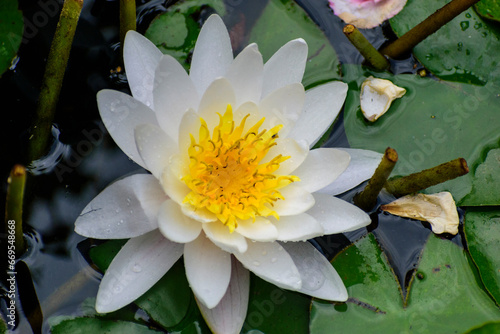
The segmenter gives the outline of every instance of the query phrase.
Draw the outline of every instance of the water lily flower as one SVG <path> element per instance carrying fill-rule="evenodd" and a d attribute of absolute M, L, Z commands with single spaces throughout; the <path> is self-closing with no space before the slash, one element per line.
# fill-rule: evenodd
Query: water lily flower
<path fill-rule="evenodd" d="M 384 21 L 394 16 L 402 10 L 408 0 L 329 0 L 329 5 L 333 10 L 335 15 L 339 16 L 344 21 L 349 24 L 352 24 L 361 29 L 366 29 L 376 27 Z"/>
<path fill-rule="evenodd" d="M 148 290 L 183 256 L 186 275 L 201 311 L 212 330 L 217 333 L 240 333 L 246 314 L 249 295 L 249 271 L 281 288 L 298 291 L 327 300 L 346 301 L 347 293 L 341 279 L 329 262 L 305 239 L 354 230 L 370 224 L 369 216 L 354 206 L 330 195 L 352 188 L 370 176 L 382 156 L 371 151 L 325 148 L 309 150 L 325 132 L 336 117 L 345 99 L 348 85 L 340 82 L 328 83 L 305 92 L 301 82 L 307 58 L 307 44 L 301 39 L 291 41 L 278 50 L 265 64 L 256 44 L 250 44 L 234 59 L 227 30 L 219 16 L 213 15 L 206 21 L 197 40 L 189 74 L 172 56 L 164 55 L 147 39 L 135 32 L 127 33 L 124 49 L 125 68 L 133 96 L 107 89 L 98 93 L 98 105 L 104 124 L 119 147 L 133 160 L 151 173 L 128 176 L 110 185 L 88 204 L 75 223 L 75 232 L 87 237 L 102 239 L 130 238 L 113 260 L 103 278 L 97 295 L 96 310 L 101 313 L 114 311 L 132 302 Z"/>

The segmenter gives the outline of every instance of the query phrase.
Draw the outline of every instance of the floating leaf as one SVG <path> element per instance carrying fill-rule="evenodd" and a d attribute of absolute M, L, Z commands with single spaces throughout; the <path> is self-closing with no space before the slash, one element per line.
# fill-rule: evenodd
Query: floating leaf
<path fill-rule="evenodd" d="M 400 158 L 391 176 L 404 176 L 461 157 L 465 158 L 470 166 L 475 166 L 484 160 L 480 152 L 486 148 L 498 146 L 500 135 L 498 128 L 498 118 L 500 114 L 499 92 L 500 86 L 491 82 L 484 86 L 436 81 L 429 78 L 422 78 L 416 75 L 398 75 L 394 76 L 384 73 L 363 72 L 361 68 L 353 65 L 345 65 L 346 81 L 350 83 L 344 111 L 344 122 L 346 134 L 351 147 L 367 149 L 382 152 L 389 146 L 395 148 Z M 365 77 L 371 75 L 389 79 L 399 86 L 407 89 L 406 95 L 394 101 L 387 113 L 375 123 L 370 123 L 364 119 L 359 106 L 359 88 Z M 480 181 L 475 181 L 475 170 L 464 176 L 427 189 L 426 193 L 435 193 L 443 191 L 450 191 L 458 205 L 495 205 L 500 204 L 495 196 L 484 197 L 479 195 L 484 185 Z M 472 193 L 472 182 L 477 182 L 476 190 Z"/>
<path fill-rule="evenodd" d="M 481 278 L 486 288 L 496 300 L 500 304 L 500 260 L 498 253 L 500 246 L 500 208 L 494 207 L 492 208 L 482 208 L 468 209 L 465 216 L 464 231 L 470 253 L 479 270 Z"/>
<path fill-rule="evenodd" d="M 150 329 L 146 326 L 131 322 L 115 320 L 106 320 L 98 318 L 87 318 L 83 317 L 63 321 L 51 328 L 51 334 L 65 334 L 69 333 L 76 334 L 101 333 L 118 334 L 145 334 L 162 333 L 162 332 Z"/>
<path fill-rule="evenodd" d="M 327 81 L 340 78 L 339 70 L 338 68 L 339 64 L 337 56 L 327 37 L 296 2 L 289 0 L 271 0 L 256 23 L 250 34 L 250 42 L 257 42 L 260 51 L 263 55 L 265 61 L 271 57 L 282 45 L 291 40 L 298 38 L 302 38 L 307 42 L 309 50 L 307 63 L 303 81 L 304 87 L 309 87 Z"/>
<path fill-rule="evenodd" d="M 0 75 L 9 68 L 22 42 L 23 30 L 23 17 L 21 11 L 18 10 L 18 0 L 2 0 L 0 3 Z"/>
<path fill-rule="evenodd" d="M 500 322 L 491 322 L 478 327 L 477 327 L 463 334 L 484 334 L 499 333 L 500 331 Z"/>
<path fill-rule="evenodd" d="M 398 291 L 398 285 L 386 259 L 381 253 L 373 236 L 369 235 L 339 254 L 332 262 L 346 285 L 350 298 L 346 303 L 329 303 L 313 299 L 311 311 L 310 333 L 364 333 L 370 328 L 376 328 L 379 333 L 460 333 L 489 321 L 500 321 L 500 310 L 484 291 L 477 284 L 475 276 L 469 265 L 469 260 L 465 251 L 452 242 L 431 236 L 424 250 L 417 274 L 410 288 L 407 307 L 403 308 L 401 296 Z"/>
<path fill-rule="evenodd" d="M 475 8 L 478 14 L 482 16 L 484 18 L 495 21 L 500 22 L 500 2 L 497 0 L 483 0 L 475 4 Z"/>
<path fill-rule="evenodd" d="M 462 13 L 416 46 L 413 50 L 414 56 L 427 68 L 437 76 L 443 79 L 483 85 L 492 78 L 498 80 L 500 76 L 499 63 L 500 46 L 498 29 L 490 26 L 470 8 Z M 401 36 L 451 0 L 410 0 L 401 12 L 390 20 L 391 26 L 398 36 Z"/>
<path fill-rule="evenodd" d="M 492 205 L 500 203 L 500 148 L 488 150 L 485 160 L 475 168 L 471 192 L 464 201 L 470 206 L 477 205 Z"/>

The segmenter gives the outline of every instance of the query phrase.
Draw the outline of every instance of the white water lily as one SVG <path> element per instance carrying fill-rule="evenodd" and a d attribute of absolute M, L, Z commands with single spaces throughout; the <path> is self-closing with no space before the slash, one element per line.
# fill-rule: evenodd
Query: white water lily
<path fill-rule="evenodd" d="M 334 121 L 345 99 L 348 85 L 340 82 L 332 82 L 305 92 L 301 82 L 307 58 L 307 45 L 302 39 L 292 40 L 280 49 L 264 64 L 256 44 L 249 45 L 234 60 L 227 31 L 220 17 L 213 15 L 205 22 L 196 44 L 189 75 L 172 56 L 164 55 L 148 40 L 135 32 L 129 32 L 126 37 L 124 51 L 125 67 L 133 97 L 117 91 L 105 90 L 98 93 L 98 105 L 104 124 L 119 147 L 133 160 L 152 173 L 128 176 L 110 185 L 85 208 L 75 223 L 75 231 L 85 237 L 104 239 L 130 238 L 114 259 L 103 277 L 97 297 L 96 310 L 101 313 L 114 311 L 134 301 L 151 287 L 183 256 L 187 278 L 203 315 L 212 330 L 217 333 L 239 333 L 246 315 L 249 292 L 249 271 L 281 288 L 298 291 L 327 300 L 346 301 L 347 293 L 341 279 L 328 261 L 306 240 L 318 236 L 354 230 L 370 224 L 369 216 L 354 206 L 323 192 L 342 192 L 364 181 L 376 167 L 381 156 L 368 151 L 348 151 L 329 148 L 310 149 Z"/>
<path fill-rule="evenodd" d="M 344 21 L 349 24 L 353 24 L 358 28 L 363 29 L 374 28 L 386 20 L 394 16 L 402 10 L 408 0 L 329 0 L 330 7 L 334 10 L 334 14 L 340 17 Z"/>

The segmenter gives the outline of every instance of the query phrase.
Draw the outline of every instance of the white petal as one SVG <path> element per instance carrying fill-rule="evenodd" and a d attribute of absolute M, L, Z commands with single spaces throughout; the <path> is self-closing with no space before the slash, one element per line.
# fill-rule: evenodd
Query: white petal
<path fill-rule="evenodd" d="M 208 126 L 208 130 L 212 130 L 218 124 L 220 119 L 217 113 L 224 115 L 229 103 L 234 107 L 236 100 L 234 91 L 229 81 L 225 78 L 219 78 L 210 84 L 202 98 L 198 110 L 199 116 L 205 120 Z"/>
<path fill-rule="evenodd" d="M 280 217 L 285 216 L 296 215 L 305 212 L 313 206 L 315 202 L 314 198 L 311 193 L 305 190 L 301 187 L 294 184 L 291 184 L 279 190 L 281 194 L 284 198 L 284 200 L 279 200 L 275 202 L 272 208 Z"/>
<path fill-rule="evenodd" d="M 249 272 L 232 256 L 232 262 L 231 279 L 225 295 L 216 307 L 209 309 L 197 300 L 198 306 L 208 326 L 213 333 L 234 334 L 239 334 L 246 317 L 248 307 L 250 278 Z"/>
<path fill-rule="evenodd" d="M 166 239 L 159 231 L 155 230 L 143 235 L 129 240 L 122 248 L 112 261 L 101 282 L 97 296 L 96 303 L 96 310 L 100 313 L 106 313 L 114 311 L 130 303 L 139 297 L 151 288 L 172 266 L 181 256 L 183 251 L 183 245 L 172 242 Z"/>
<path fill-rule="evenodd" d="M 186 275 L 191 288 L 199 301 L 209 309 L 215 307 L 221 300 L 225 294 L 231 277 L 231 255 L 216 246 L 202 233 L 198 238 L 184 246 L 184 259 Z"/>
<path fill-rule="evenodd" d="M 158 219 L 159 229 L 164 236 L 173 242 L 184 243 L 190 242 L 196 239 L 199 235 L 201 231 L 201 223 L 190 218 L 183 214 L 178 203 L 172 200 L 168 200 L 164 202 L 159 211 Z"/>
<path fill-rule="evenodd" d="M 273 224 L 277 227 L 279 235 L 277 240 L 284 241 L 304 241 L 308 239 L 324 235 L 324 230 L 321 223 L 311 216 L 306 213 L 302 213 L 297 215 L 280 217 L 279 221 L 272 220 Z"/>
<path fill-rule="evenodd" d="M 371 223 L 370 217 L 363 211 L 357 207 L 347 202 L 333 196 L 325 194 L 316 193 L 312 195 L 315 197 L 316 203 L 307 213 L 315 218 L 319 222 L 321 223 L 325 231 L 325 235 L 330 234 L 342 233 L 355 230 L 368 225 Z"/>
<path fill-rule="evenodd" d="M 302 180 L 297 184 L 311 193 L 323 188 L 332 183 L 339 175 L 343 173 L 348 166 L 350 159 L 349 153 L 331 148 L 320 148 L 310 151 L 303 164 L 302 164 L 292 173 L 297 176 Z"/>
<path fill-rule="evenodd" d="M 156 46 L 145 37 L 134 31 L 128 31 L 125 38 L 123 53 L 124 63 L 127 76 L 127 80 L 134 98 L 143 103 L 147 106 L 153 109 L 153 86 L 155 70 L 160 60 L 162 53 Z"/>
<path fill-rule="evenodd" d="M 262 161 L 262 163 L 268 162 L 270 160 L 280 154 L 283 156 L 289 156 L 290 158 L 281 163 L 279 168 L 276 173 L 283 175 L 289 175 L 299 166 L 303 163 L 309 152 L 309 144 L 305 141 L 297 141 L 293 139 L 287 138 L 282 139 L 280 137 L 277 141 L 277 145 L 271 147 L 266 156 Z"/>
<path fill-rule="evenodd" d="M 302 287 L 297 291 L 314 297 L 332 301 L 346 301 L 348 297 L 347 291 L 339 275 L 327 259 L 313 246 L 307 242 L 295 242 L 283 244 L 284 249 L 289 253 L 297 267 L 301 275 L 302 281 Z"/>
<path fill-rule="evenodd" d="M 300 289 L 302 285 L 300 275 L 292 259 L 279 243 L 275 242 L 252 242 L 248 244 L 248 248 L 245 253 L 237 252 L 234 253 L 235 257 L 243 264 L 243 266 L 261 278 L 282 288 L 296 290 Z"/>
<path fill-rule="evenodd" d="M 170 168 L 165 168 L 161 177 L 160 182 L 165 192 L 168 196 L 179 204 L 182 204 L 185 198 L 189 193 L 191 191 L 187 185 L 179 179 L 178 171 L 179 167 L 173 165 L 177 163 L 181 163 L 174 155 L 170 162 Z"/>
<path fill-rule="evenodd" d="M 305 140 L 313 147 L 335 120 L 343 105 L 347 93 L 348 85 L 342 82 L 333 82 L 310 89 L 306 92 L 304 110 L 297 121 L 289 136 L 290 138 L 301 139 Z"/>
<path fill-rule="evenodd" d="M 203 224 L 202 227 L 207 237 L 211 239 L 216 245 L 222 249 L 227 252 L 246 252 L 248 244 L 246 240 L 243 236 L 238 233 L 230 233 L 228 227 L 224 225 L 219 221 L 215 221 L 215 222 Z"/>
<path fill-rule="evenodd" d="M 75 223 L 75 232 L 86 237 L 100 239 L 118 239 L 135 237 L 146 233 L 158 227 L 157 216 L 160 206 L 167 198 L 157 180 L 152 175 L 146 174 L 136 174 L 117 181 L 106 188 L 86 206 L 78 218 Z"/>
<path fill-rule="evenodd" d="M 262 56 L 258 50 L 257 45 L 254 43 L 249 45 L 236 57 L 228 70 L 226 77 L 231 83 L 234 89 L 236 96 L 236 107 L 247 101 L 258 103 L 260 99 L 262 87 L 262 81 L 263 63 Z"/>
<path fill-rule="evenodd" d="M 156 117 L 153 111 L 145 105 L 132 97 L 126 94 L 117 91 L 109 90 L 101 90 L 97 95 L 97 101 L 100 114 L 106 128 L 115 142 L 128 157 L 141 166 L 145 168 L 145 165 L 137 150 L 135 142 L 134 133 L 135 127 L 141 124 L 150 124 L 157 125 Z"/>
<path fill-rule="evenodd" d="M 240 221 L 242 220 L 238 221 L 238 225 L 234 231 L 238 233 L 249 239 L 263 242 L 274 241 L 278 238 L 278 231 L 274 225 L 269 222 L 269 220 L 262 217 L 256 217 L 255 222 L 251 219 Z"/>
<path fill-rule="evenodd" d="M 347 169 L 332 183 L 318 192 L 334 195 L 337 195 L 353 188 L 368 179 L 372 177 L 384 154 L 368 150 L 344 148 L 338 148 L 338 149 L 346 152 L 351 156 L 351 160 Z"/>
<path fill-rule="evenodd" d="M 212 81 L 219 77 L 224 76 L 233 59 L 231 44 L 227 30 L 221 18 L 216 15 L 211 15 L 207 20 L 203 26 L 198 37 L 195 47 L 191 64 L 190 76 L 197 89 L 200 96 L 202 95 Z"/>
<path fill-rule="evenodd" d="M 262 96 L 263 98 L 273 91 L 277 89 L 293 83 L 301 83 L 306 64 L 308 49 L 306 42 L 302 39 L 297 39 L 289 42 L 280 48 L 264 65 L 263 86 Z"/>
<path fill-rule="evenodd" d="M 188 109 L 197 107 L 199 102 L 199 97 L 192 81 L 182 66 L 172 57 L 168 55 L 164 55 L 161 59 L 155 74 L 155 85 L 153 93 L 154 97 L 155 112 L 161 128 L 173 139 L 177 139 L 179 130 L 179 125 L 183 115 Z"/>
<path fill-rule="evenodd" d="M 185 215 L 201 223 L 207 223 L 216 221 L 217 219 L 216 215 L 204 208 L 200 209 L 201 208 L 196 208 L 191 205 L 187 203 L 185 203 L 181 205 L 181 209 L 184 215 Z"/>
<path fill-rule="evenodd" d="M 144 124 L 137 127 L 136 126 L 135 133 L 136 144 L 140 155 L 145 163 L 148 170 L 158 179 L 160 179 L 164 169 L 168 166 L 170 157 L 177 152 L 177 146 L 173 140 L 161 129 L 157 126 L 149 124 Z"/>
<path fill-rule="evenodd" d="M 187 151 L 191 144 L 191 139 L 190 135 L 194 135 L 193 136 L 198 143 L 199 137 L 199 132 L 201 124 L 199 115 L 194 112 L 194 110 L 190 109 L 184 114 L 180 123 L 179 130 L 179 135 L 178 139 L 179 147 L 180 152 L 187 152 Z"/>
<path fill-rule="evenodd" d="M 295 83 L 279 88 L 268 95 L 260 102 L 259 107 L 261 111 L 266 113 L 279 111 L 284 117 L 294 122 L 298 119 L 303 109 L 305 98 L 305 92 L 301 83 Z"/>

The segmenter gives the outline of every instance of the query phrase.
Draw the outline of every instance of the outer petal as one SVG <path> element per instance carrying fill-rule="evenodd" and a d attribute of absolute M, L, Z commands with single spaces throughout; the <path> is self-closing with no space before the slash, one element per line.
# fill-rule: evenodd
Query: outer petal
<path fill-rule="evenodd" d="M 283 244 L 284 249 L 289 253 L 297 267 L 301 275 L 302 281 L 302 287 L 298 291 L 314 297 L 332 301 L 346 301 L 348 297 L 347 291 L 340 277 L 336 271 L 326 258 L 313 246 L 307 242 L 295 242 L 291 243 Z"/>
<path fill-rule="evenodd" d="M 196 300 L 199 308 L 206 322 L 213 333 L 238 334 L 243 326 L 246 316 L 248 307 L 250 278 L 249 272 L 232 256 L 232 263 L 231 280 L 225 295 L 216 307 L 209 309 L 202 303 Z"/>
<path fill-rule="evenodd" d="M 316 143 L 327 130 L 336 118 L 343 105 L 347 93 L 348 85 L 342 82 L 332 82 L 311 89 L 306 92 L 305 99 L 304 111 L 296 122 L 294 127 L 290 132 L 289 137 L 299 140 L 300 139 L 306 140 L 312 148 Z"/>
<path fill-rule="evenodd" d="M 97 101 L 100 114 L 104 124 L 115 142 L 128 157 L 141 166 L 145 168 L 145 165 L 137 150 L 135 142 L 134 133 L 135 127 L 141 124 L 150 124 L 157 125 L 156 117 L 153 111 L 139 101 L 128 95 L 117 91 L 109 90 L 101 90 L 97 95 Z"/>
<path fill-rule="evenodd" d="M 174 243 L 163 237 L 160 232 L 156 230 L 143 235 L 129 240 L 115 257 L 106 272 L 101 282 L 97 296 L 96 303 L 96 310 L 100 313 L 106 313 L 114 311 L 132 302 L 151 288 L 172 266 L 182 256 L 183 245 Z"/>
<path fill-rule="evenodd" d="M 238 252 L 243 253 L 247 250 L 248 244 L 246 240 L 243 236 L 238 233 L 230 233 L 228 227 L 224 225 L 219 221 L 215 221 L 215 222 L 203 224 L 202 227 L 207 237 L 219 247 L 227 252 Z"/>
<path fill-rule="evenodd" d="M 234 231 L 252 240 L 264 242 L 275 241 L 278 236 L 278 231 L 274 225 L 269 222 L 269 220 L 261 217 L 256 217 L 255 222 L 251 219 L 246 220 L 242 221 L 238 221 L 238 225 Z"/>
<path fill-rule="evenodd" d="M 299 38 L 289 42 L 280 48 L 264 65 L 262 98 L 263 98 L 273 91 L 277 89 L 293 83 L 300 83 L 304 73 L 308 51 L 307 44 L 303 39 Z"/>
<path fill-rule="evenodd" d="M 352 157 L 348 167 L 333 183 L 322 189 L 318 192 L 334 195 L 340 194 L 354 187 L 372 177 L 384 154 L 368 150 L 344 148 L 337 148 L 340 150 L 347 152 Z"/>
<path fill-rule="evenodd" d="M 170 157 L 177 152 L 177 146 L 173 140 L 161 129 L 157 126 L 149 124 L 144 124 L 136 127 L 135 132 L 136 145 L 141 156 L 146 165 L 147 169 L 158 179 L 160 179 L 164 169 L 168 166 Z"/>
<path fill-rule="evenodd" d="M 136 174 L 117 181 L 106 188 L 86 206 L 78 218 L 75 223 L 75 232 L 86 237 L 100 239 L 118 239 L 136 237 L 158 228 L 157 216 L 159 208 L 167 198 L 163 190 L 156 179 L 152 175 L 146 174 Z"/>
<path fill-rule="evenodd" d="M 202 95 L 212 81 L 219 77 L 224 76 L 233 59 L 231 44 L 227 30 L 221 18 L 217 15 L 211 15 L 207 20 L 203 26 L 198 37 L 195 47 L 191 64 L 190 76 L 200 96 Z"/>
<path fill-rule="evenodd" d="M 314 198 L 311 193 L 305 190 L 301 187 L 293 184 L 291 184 L 280 190 L 280 194 L 286 199 L 275 202 L 272 209 L 280 216 L 288 216 L 295 215 L 303 213 L 308 210 L 313 206 L 315 202 Z"/>
<path fill-rule="evenodd" d="M 259 103 L 259 109 L 264 112 L 278 111 L 284 116 L 294 122 L 296 122 L 302 112 L 305 99 L 305 92 L 301 83 L 295 83 L 279 88 L 268 95 Z"/>
<path fill-rule="evenodd" d="M 191 79 L 180 64 L 172 57 L 168 55 L 163 55 L 156 70 L 153 95 L 154 95 L 155 112 L 159 123 L 162 129 L 172 138 L 176 140 L 179 133 L 179 125 L 183 115 L 188 109 L 197 107 L 199 102 L 199 96 Z"/>
<path fill-rule="evenodd" d="M 184 260 L 187 278 L 192 289 L 198 300 L 209 309 L 215 307 L 221 300 L 225 294 L 231 277 L 231 255 L 214 245 L 206 236 L 202 234 L 198 238 L 184 246 Z"/>
<path fill-rule="evenodd" d="M 235 257 L 248 269 L 261 278 L 282 288 L 296 290 L 300 289 L 302 285 L 300 275 L 292 259 L 279 243 L 275 242 L 269 243 L 253 242 L 248 244 L 248 248 L 245 253 L 237 252 L 234 253 Z"/>
<path fill-rule="evenodd" d="M 201 231 L 201 223 L 198 222 L 184 215 L 178 204 L 172 200 L 168 200 L 164 202 L 159 211 L 158 219 L 159 229 L 164 236 L 173 242 L 184 243 L 190 242 L 196 239 L 199 235 Z"/>
<path fill-rule="evenodd" d="M 234 89 L 236 96 L 236 107 L 240 106 L 242 103 L 250 101 L 253 102 L 258 103 L 260 99 L 262 87 L 262 81 L 263 63 L 262 56 L 258 50 L 257 45 L 254 43 L 249 45 L 236 57 L 228 70 L 226 77 L 231 83 Z"/>
<path fill-rule="evenodd" d="M 315 205 L 307 212 L 310 215 L 320 222 L 324 229 L 326 234 L 333 234 L 352 231 L 368 225 L 371 223 L 371 219 L 365 212 L 353 205 L 338 198 L 325 194 L 315 193 L 313 195 L 316 201 Z"/>
<path fill-rule="evenodd" d="M 303 212 L 302 214 L 291 216 L 280 217 L 279 221 L 273 221 L 273 224 L 277 227 L 279 235 L 277 240 L 284 241 L 304 241 L 311 238 L 324 235 L 324 230 L 321 223 L 311 216 Z"/>
<path fill-rule="evenodd" d="M 333 182 L 339 175 L 343 173 L 348 166 L 350 159 L 349 154 L 343 151 L 331 148 L 319 148 L 309 152 L 309 154 L 305 160 L 293 173 L 302 180 L 297 184 L 311 193 L 323 188 Z"/>
<path fill-rule="evenodd" d="M 128 31 L 125 39 L 123 53 L 125 68 L 129 85 L 134 98 L 143 103 L 147 106 L 153 109 L 153 85 L 155 70 L 162 55 L 161 51 L 151 42 L 145 37 L 134 31 Z"/>

